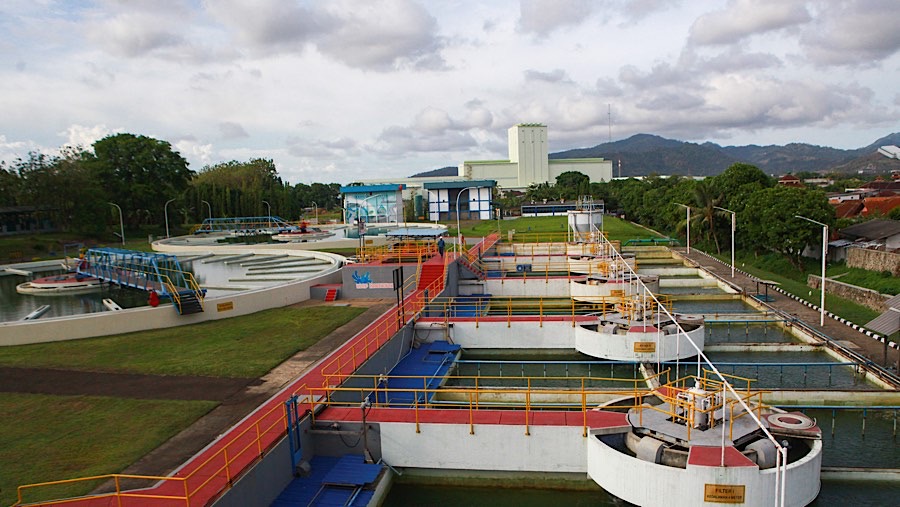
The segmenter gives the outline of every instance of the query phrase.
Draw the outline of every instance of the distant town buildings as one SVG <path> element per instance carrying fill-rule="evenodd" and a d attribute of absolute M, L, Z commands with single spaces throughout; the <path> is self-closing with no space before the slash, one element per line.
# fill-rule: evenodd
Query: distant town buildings
<path fill-rule="evenodd" d="M 472 160 L 459 162 L 457 176 L 418 177 L 369 180 L 362 183 L 371 188 L 381 185 L 403 186 L 405 199 L 414 200 L 416 217 L 431 220 L 445 220 L 458 218 L 491 218 L 494 212 L 491 197 L 495 187 L 499 192 L 512 191 L 523 191 L 535 184 L 555 184 L 558 176 L 566 172 L 575 171 L 587 175 L 591 182 L 611 181 L 613 174 L 613 162 L 602 158 L 566 159 L 549 159 L 548 126 L 537 123 L 523 123 L 508 128 L 508 159 L 482 161 Z M 374 193 L 366 195 L 357 193 L 357 198 L 379 200 Z M 352 192 L 352 187 L 343 187 L 342 193 Z"/>

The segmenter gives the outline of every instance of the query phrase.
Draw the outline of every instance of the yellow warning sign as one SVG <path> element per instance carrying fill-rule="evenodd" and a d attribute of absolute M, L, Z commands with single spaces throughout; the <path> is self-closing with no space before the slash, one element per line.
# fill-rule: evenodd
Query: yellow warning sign
<path fill-rule="evenodd" d="M 633 347 L 633 351 L 636 353 L 651 353 L 656 351 L 656 342 L 634 342 Z"/>
<path fill-rule="evenodd" d="M 731 485 L 705 484 L 704 497 L 704 502 L 710 502 L 730 504 L 743 504 L 745 501 L 745 485 Z"/>
<path fill-rule="evenodd" d="M 233 301 L 226 301 L 228 302 L 217 303 L 217 311 L 220 312 L 229 311 L 234 309 L 234 306 Z"/>

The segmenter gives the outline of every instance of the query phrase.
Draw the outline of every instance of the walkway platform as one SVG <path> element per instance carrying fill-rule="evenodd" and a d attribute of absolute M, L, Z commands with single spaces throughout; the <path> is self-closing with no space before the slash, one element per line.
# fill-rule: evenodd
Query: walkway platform
<path fill-rule="evenodd" d="M 534 426 L 556 426 L 585 427 L 593 429 L 629 427 L 626 413 L 592 410 L 586 412 L 550 410 L 528 412 L 526 421 L 526 412 L 521 410 L 478 409 L 473 411 L 466 409 L 437 409 L 387 408 L 372 407 L 367 413 L 366 420 L 370 423 L 416 423 L 417 419 L 420 424 L 465 424 L 488 425 L 523 425 L 527 423 Z M 362 422 L 361 411 L 357 408 L 347 408 L 329 407 L 316 417 L 316 421 L 339 422 Z"/>
<path fill-rule="evenodd" d="M 384 467 L 382 465 L 365 463 L 362 455 L 346 455 L 342 457 L 315 456 L 310 463 L 310 474 L 306 477 L 295 478 L 270 506 L 274 507 L 319 506 L 366 506 L 373 496 L 374 490 L 365 488 L 375 482 Z"/>
<path fill-rule="evenodd" d="M 389 384 L 379 386 L 390 390 L 376 392 L 376 400 L 378 404 L 401 405 L 412 406 L 418 403 L 428 402 L 421 390 L 425 389 L 429 390 L 437 388 L 444 380 L 445 376 L 459 355 L 462 347 L 443 341 L 438 341 L 423 344 L 418 348 L 414 348 L 387 374 L 390 378 Z M 435 396 L 433 390 L 428 397 Z M 423 377 L 428 379 L 423 385 Z M 411 389 L 403 392 L 402 389 Z"/>

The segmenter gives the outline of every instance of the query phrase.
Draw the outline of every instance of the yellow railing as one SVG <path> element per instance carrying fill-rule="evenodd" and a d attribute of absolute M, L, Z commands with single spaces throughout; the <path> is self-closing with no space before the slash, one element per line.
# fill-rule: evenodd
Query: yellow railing
<path fill-rule="evenodd" d="M 374 408 L 413 408 L 416 433 L 420 432 L 420 411 L 437 408 L 468 410 L 470 433 L 474 433 L 474 414 L 480 410 L 523 410 L 523 424 L 526 434 L 530 434 L 531 414 L 538 411 L 581 411 L 583 415 L 583 437 L 588 433 L 587 412 L 610 399 L 630 396 L 634 401 L 630 404 L 616 404 L 615 409 L 622 410 L 639 407 L 651 392 L 645 385 L 647 379 L 628 379 L 601 377 L 548 377 L 450 376 L 442 377 L 442 387 L 427 387 L 434 380 L 433 376 L 336 375 L 330 378 L 329 385 L 310 390 L 319 404 L 331 407 L 359 407 L 360 401 L 371 395 L 375 397 Z M 408 387 L 390 388 L 391 383 L 401 380 L 421 382 L 422 387 Z M 334 382 L 342 383 L 350 380 L 363 381 L 368 387 L 335 387 Z M 513 380 L 523 383 L 522 387 L 499 387 L 490 385 L 492 381 L 508 382 Z M 412 400 L 391 404 L 391 394 L 412 396 Z M 577 387 L 562 388 L 544 386 L 549 382 L 576 383 Z M 621 388 L 600 387 L 592 388 L 590 384 L 599 382 L 623 384 Z M 347 399 L 349 394 L 358 395 L 358 399 L 337 402 L 336 397 Z M 670 370 L 665 370 L 651 378 L 668 378 Z M 447 386 L 456 382 L 468 382 L 475 385 L 465 386 Z M 443 401 L 432 400 L 438 393 Z M 316 411 L 310 410 L 314 420 Z"/>
<path fill-rule="evenodd" d="M 175 285 L 169 276 L 161 272 L 159 276 L 162 284 L 165 288 L 174 304 L 178 307 L 180 312 L 182 307 L 181 298 L 179 291 L 182 287 Z M 205 295 L 193 276 L 190 272 L 177 271 L 183 278 L 187 286 L 196 296 L 201 305 L 205 299 Z M 175 271 L 173 270 L 164 270 L 167 271 Z"/>
<path fill-rule="evenodd" d="M 58 505 L 84 501 L 88 498 L 115 498 L 117 506 L 126 498 L 144 498 L 154 500 L 172 500 L 189 507 L 206 505 L 224 491 L 284 435 L 287 428 L 284 400 L 293 395 L 304 397 L 312 415 L 318 403 L 313 395 L 329 385 L 329 381 L 354 370 L 367 359 L 368 355 L 392 337 L 400 327 L 411 319 L 432 299 L 443 291 L 445 276 L 433 281 L 423 292 L 415 287 L 416 277 L 406 284 L 409 294 L 395 311 L 386 312 L 363 332 L 350 347 L 344 349 L 318 370 L 323 378 L 323 386 L 300 385 L 283 398 L 272 402 L 272 406 L 250 416 L 245 428 L 237 434 L 229 435 L 228 441 L 198 464 L 188 463 L 184 470 L 192 470 L 184 477 L 162 477 L 114 474 L 19 486 L 17 506 Z M 103 479 L 116 481 L 116 491 L 87 497 L 23 503 L 26 495 L 46 497 L 50 495 L 39 493 L 62 484 L 86 483 Z M 150 489 L 135 491 L 121 491 L 119 480 L 124 479 L 163 481 L 163 487 L 168 483 L 180 483 L 178 494 L 156 492 Z M 450 256 L 444 256 L 444 273 Z"/>
<path fill-rule="evenodd" d="M 701 376 L 685 376 L 665 385 L 666 389 L 662 389 L 656 394 L 665 404 L 657 406 L 641 406 L 639 412 L 639 421 L 642 425 L 643 410 L 647 409 L 663 413 L 673 420 L 683 422 L 687 429 L 687 439 L 690 440 L 692 430 L 698 421 L 703 421 L 711 428 L 716 426 L 715 413 L 720 410 L 722 415 L 728 411 L 729 436 L 733 434 L 734 421 L 748 414 L 739 403 L 743 401 L 749 406 L 754 406 L 758 417 L 764 405 L 762 399 L 763 391 L 750 391 L 751 383 L 756 380 L 722 373 L 722 379 L 711 377 L 716 373 L 710 370 L 704 370 Z M 724 378 L 730 379 L 729 384 L 733 381 L 743 382 L 746 387 L 734 389 L 740 399 L 729 398 Z M 720 401 L 712 403 L 706 408 L 697 407 L 694 396 L 707 397 Z M 699 395 L 691 391 L 692 388 L 698 388 L 707 394 Z M 688 394 L 684 397 L 679 397 L 684 393 Z M 714 393 L 721 393 L 717 398 Z"/>
<path fill-rule="evenodd" d="M 474 318 L 477 326 L 489 316 L 493 322 L 498 317 L 505 317 L 509 328 L 514 318 L 521 317 L 537 317 L 540 327 L 548 317 L 568 317 L 575 328 L 579 316 L 596 315 L 604 317 L 612 313 L 619 313 L 623 318 L 634 319 L 639 317 L 645 312 L 659 312 L 657 301 L 645 300 L 636 295 L 630 296 L 615 295 L 617 296 L 587 296 L 579 299 L 514 296 L 493 296 L 489 299 L 474 301 L 461 301 L 457 298 L 435 298 L 424 307 L 424 317 L 438 316 L 449 322 L 457 318 Z M 672 301 L 668 296 L 658 296 L 657 300 L 671 313 Z"/>
<path fill-rule="evenodd" d="M 390 245 L 374 246 L 365 246 L 361 248 L 357 248 L 357 257 L 362 262 L 390 261 L 397 262 L 420 262 L 437 254 L 437 244 L 434 242 L 416 241 L 408 241 Z"/>
<path fill-rule="evenodd" d="M 13 506 L 33 506 L 46 505 L 42 502 L 22 503 L 25 492 L 37 488 L 48 488 L 86 482 L 104 482 L 113 481 L 115 491 L 93 495 L 92 498 L 147 498 L 177 501 L 177 504 L 189 505 L 186 487 L 187 480 L 185 478 L 135 475 L 123 474 L 109 474 L 103 475 L 66 480 L 47 482 L 22 486 L 18 486 L 17 495 L 18 502 Z M 176 483 L 179 490 L 184 491 L 184 495 L 150 495 L 137 491 L 123 491 L 121 482 L 124 480 L 162 482 Z M 70 503 L 84 501 L 82 496 L 69 499 L 51 501 L 55 505 L 63 505 Z"/>

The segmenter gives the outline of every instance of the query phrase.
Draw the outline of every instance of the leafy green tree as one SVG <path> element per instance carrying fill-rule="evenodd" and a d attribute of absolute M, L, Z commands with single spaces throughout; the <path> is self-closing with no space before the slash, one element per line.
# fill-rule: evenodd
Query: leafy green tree
<path fill-rule="evenodd" d="M 531 201 L 540 202 L 546 199 L 549 201 L 556 200 L 558 196 L 558 193 L 554 186 L 545 182 L 543 183 L 534 183 L 528 186 L 525 193 L 526 201 Z"/>
<path fill-rule="evenodd" d="M 141 210 L 150 210 L 156 223 L 163 224 L 164 203 L 170 199 L 180 197 L 187 188 L 193 174 L 184 158 L 172 149 L 170 143 L 144 136 L 129 134 L 116 134 L 94 142 L 94 154 L 86 161 L 110 200 L 121 206 L 127 223 L 133 227 L 141 222 Z"/>
<path fill-rule="evenodd" d="M 586 175 L 577 171 L 566 171 L 557 176 L 555 188 L 559 195 L 567 199 L 577 199 L 580 195 L 585 195 L 589 192 L 590 184 L 590 178 Z"/>
<path fill-rule="evenodd" d="M 782 253 L 797 269 L 802 269 L 801 255 L 806 246 L 821 238 L 821 229 L 810 223 L 797 217 L 802 216 L 830 225 L 834 224 L 835 220 L 833 208 L 829 204 L 823 191 L 781 186 L 776 186 L 755 192 L 749 197 L 742 219 L 744 234 L 758 252 L 767 250 Z"/>
<path fill-rule="evenodd" d="M 746 163 L 734 163 L 722 173 L 712 178 L 712 184 L 723 197 L 722 207 L 727 208 L 739 213 L 743 210 L 747 199 L 754 192 L 775 185 L 775 180 L 767 175 L 757 167 Z"/>
<path fill-rule="evenodd" d="M 0 162 L 0 206 L 11 206 L 16 205 L 21 185 L 21 180 L 15 171 L 8 170 L 4 162 Z"/>
<path fill-rule="evenodd" d="M 710 179 L 697 182 L 694 188 L 694 201 L 696 204 L 699 212 L 692 217 L 698 228 L 705 231 L 705 238 L 707 242 L 712 241 L 715 245 L 717 253 L 722 253 L 716 232 L 716 218 L 720 213 L 716 208 L 721 206 L 723 196 L 717 190 Z"/>
<path fill-rule="evenodd" d="M 86 165 L 85 160 L 90 155 L 81 150 L 64 149 L 60 156 L 53 157 L 43 154 L 29 153 L 25 159 L 19 159 L 13 165 L 19 176 L 19 190 L 16 200 L 17 204 L 32 206 L 46 213 L 55 225 L 62 229 L 98 235 L 105 228 L 106 220 L 98 217 L 104 217 L 107 207 L 105 195 L 95 176 Z"/>

